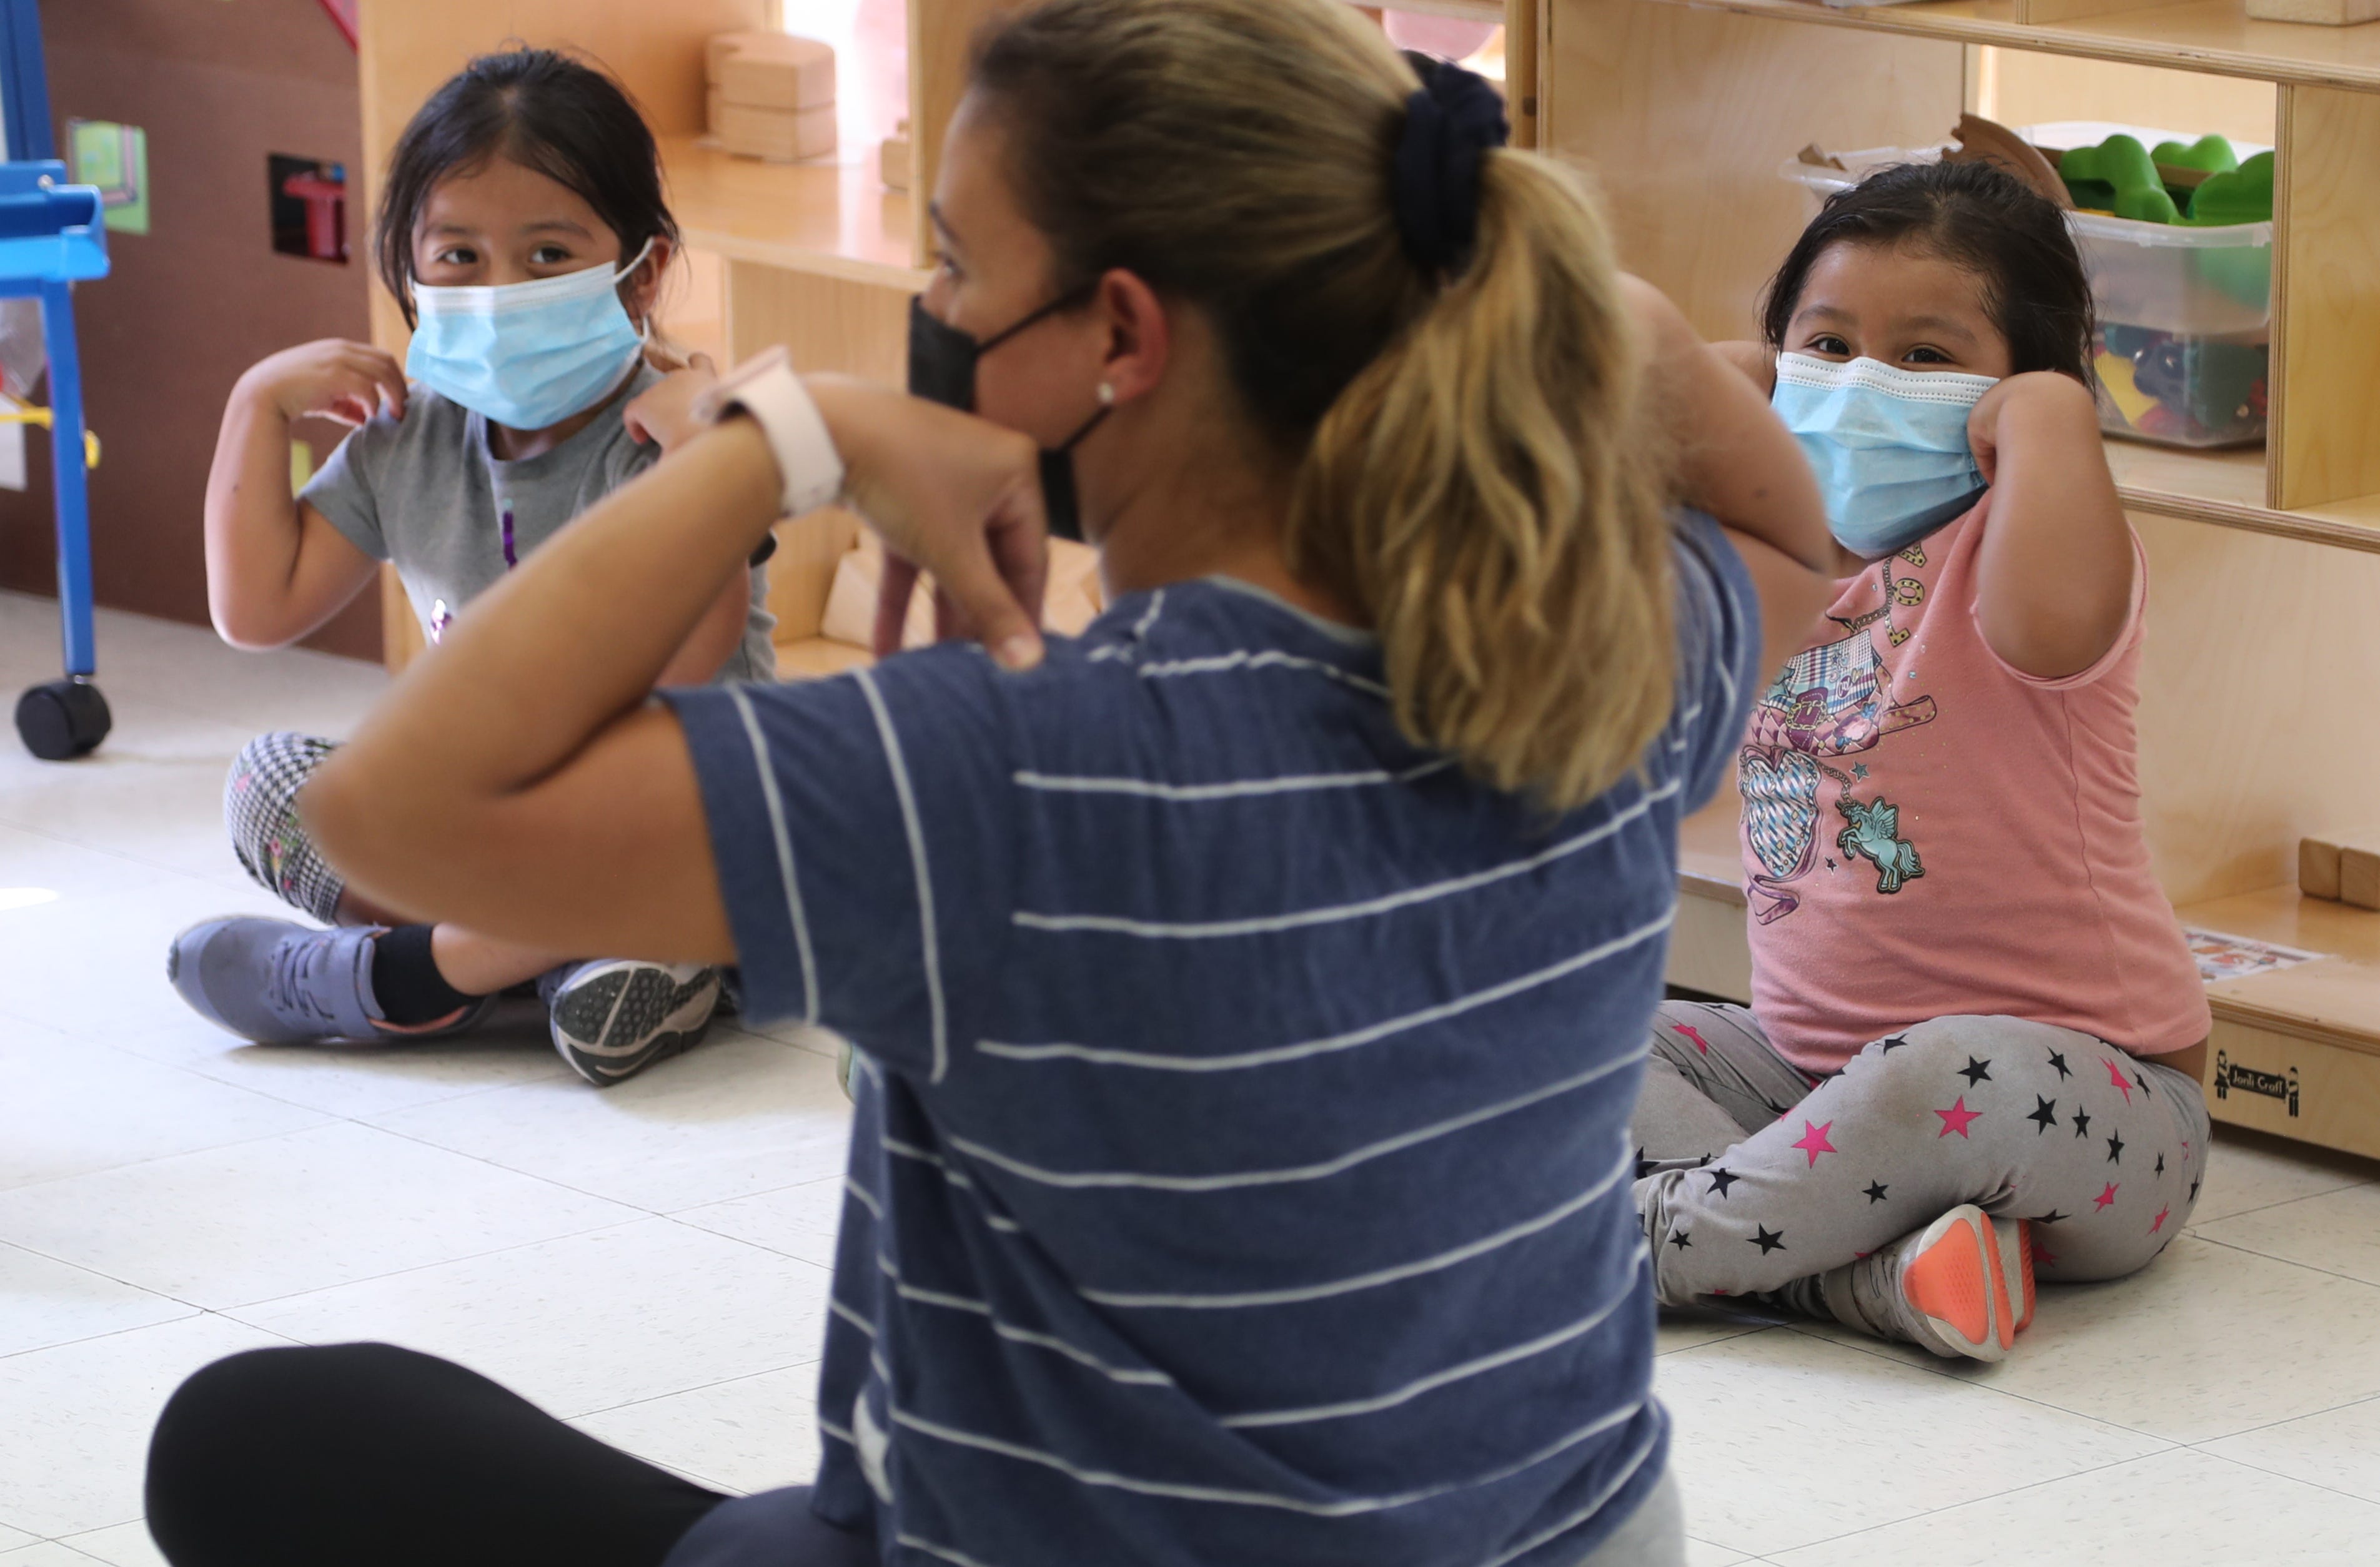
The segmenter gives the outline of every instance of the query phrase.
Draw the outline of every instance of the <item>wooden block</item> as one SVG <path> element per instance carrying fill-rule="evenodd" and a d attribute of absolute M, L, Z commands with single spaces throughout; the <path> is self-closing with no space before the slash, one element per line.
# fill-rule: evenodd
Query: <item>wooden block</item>
<path fill-rule="evenodd" d="M 2380 849 L 2355 844 L 2341 845 L 2339 867 L 2339 901 L 2359 907 L 2380 911 Z"/>
<path fill-rule="evenodd" d="M 722 103 L 711 128 L 722 147 L 732 154 L 777 162 L 792 162 L 832 155 L 837 147 L 835 110 L 832 104 L 817 109 L 791 112 Z"/>
<path fill-rule="evenodd" d="M 2299 883 L 2301 892 L 2306 896 L 2329 900 L 2340 898 L 2341 852 L 2338 842 L 2308 836 L 2301 841 L 2299 856 Z"/>
<path fill-rule="evenodd" d="M 708 81 L 733 103 L 795 112 L 836 102 L 835 62 L 832 47 L 818 41 L 772 32 L 740 32 L 714 36 L 708 42 Z"/>
<path fill-rule="evenodd" d="M 879 166 L 880 183 L 888 189 L 905 193 L 910 189 L 913 178 L 914 151 L 904 122 L 904 133 L 888 138 L 880 145 Z"/>
<path fill-rule="evenodd" d="M 2380 0 L 2246 0 L 2246 13 L 2249 18 L 2332 26 L 2356 25 L 2380 18 Z"/>

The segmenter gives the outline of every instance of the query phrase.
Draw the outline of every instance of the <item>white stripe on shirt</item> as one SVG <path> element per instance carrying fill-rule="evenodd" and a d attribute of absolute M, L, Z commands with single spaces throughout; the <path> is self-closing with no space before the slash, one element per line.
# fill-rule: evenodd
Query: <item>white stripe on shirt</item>
<path fill-rule="evenodd" d="M 782 797 L 771 761 L 771 754 L 754 711 L 742 688 L 731 683 L 723 688 L 738 713 L 750 744 L 763 802 L 773 837 L 779 869 L 804 986 L 804 1023 L 815 1026 L 820 1016 L 820 996 L 817 971 L 804 908 L 797 887 L 793 851 Z"/>
<path fill-rule="evenodd" d="M 1585 1505 L 1572 1512 L 1568 1517 L 1488 1561 L 1483 1567 L 1501 1567 L 1548 1544 L 1587 1522 L 1609 1503 L 1613 1497 L 1632 1482 L 1659 1443 L 1667 1423 L 1665 1417 L 1658 1419 L 1653 1429 L 1623 1468 Z"/>
<path fill-rule="evenodd" d="M 1129 1188 L 1184 1192 L 1204 1192 L 1327 1179 L 1377 1158 L 1411 1148 L 1567 1094 L 1645 1060 L 1650 1041 L 1645 1046 L 1584 1072 L 1518 1096 L 1355 1148 L 1328 1160 L 1276 1169 L 1201 1175 L 1167 1175 L 1119 1171 L 1061 1172 L 1035 1166 L 954 1134 L 948 1140 L 954 1149 L 1027 1180 L 1060 1188 Z"/>
<path fill-rule="evenodd" d="M 1010 916 L 1016 926 L 1051 932 L 1091 931 L 1164 939 L 1229 937 L 1272 932 L 1369 917 L 1471 891 L 1529 873 L 1601 842 L 1651 809 L 1653 804 L 1681 793 L 1682 782 L 1674 778 L 1593 828 L 1538 853 L 1487 869 L 1351 904 L 1324 906 L 1284 915 L 1199 922 L 1147 921 L 1106 915 L 1055 915 L 1019 910 Z"/>
<path fill-rule="evenodd" d="M 1389 688 L 1381 683 L 1351 673 L 1330 662 L 1273 650 L 1253 652 L 1242 649 L 1227 653 L 1169 661 L 1139 666 L 1139 674 L 1145 678 L 1162 678 L 1269 668 L 1310 671 L 1385 699 L 1390 696 Z"/>
<path fill-rule="evenodd" d="M 891 770 L 913 858 L 921 927 L 921 955 L 927 984 L 930 1015 L 932 1063 L 929 1082 L 941 1083 L 947 1070 L 947 1019 L 941 971 L 931 881 L 922 828 L 907 768 L 889 711 L 870 672 L 864 668 L 853 672 L 871 708 Z"/>
<path fill-rule="evenodd" d="M 1410 782 L 1455 766 L 1451 757 L 1398 772 L 1378 770 L 1340 773 L 1312 774 L 1198 784 L 1177 784 L 1153 782 L 1124 776 L 1066 776 L 1021 770 L 1011 776 L 1018 786 L 1041 792 L 1122 795 L 1180 802 L 1212 800 Z"/>
<path fill-rule="evenodd" d="M 1261 1067 L 1364 1046 L 1394 1035 L 1456 1016 L 1560 979 L 1665 932 L 1675 919 L 1674 901 L 1658 919 L 1546 967 L 1441 1003 L 1341 1034 L 1296 1043 L 1221 1056 L 1196 1057 L 1066 1043 L 1024 1045 L 990 1040 L 978 1040 L 975 1048 L 985 1054 L 1016 1061 L 1078 1060 L 1096 1064 L 1184 1072 L 1213 1072 Z"/>
<path fill-rule="evenodd" d="M 1220 1294 L 1159 1294 L 1099 1290 L 1077 1285 L 1077 1292 L 1085 1300 L 1119 1308 L 1172 1309 L 1238 1309 L 1307 1303 L 1402 1282 L 1452 1268 L 1551 1228 L 1588 1208 L 1634 1172 L 1633 1150 L 1625 1153 L 1612 1172 L 1587 1190 L 1545 1212 L 1475 1241 L 1427 1257 L 1363 1274 L 1315 1284 L 1277 1290 Z"/>

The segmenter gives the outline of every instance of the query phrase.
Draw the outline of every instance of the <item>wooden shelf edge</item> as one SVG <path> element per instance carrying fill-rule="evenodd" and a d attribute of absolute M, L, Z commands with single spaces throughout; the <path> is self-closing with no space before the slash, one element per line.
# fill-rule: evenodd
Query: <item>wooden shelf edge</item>
<path fill-rule="evenodd" d="M 1965 17 L 1939 17 L 1891 6 L 1838 8 L 1809 0 L 1650 0 L 1658 3 L 1969 43 L 2284 83 L 2369 90 L 2380 88 L 2380 67 L 2337 65 L 2184 44 L 2164 43 L 2081 30 L 2090 25 L 2089 18 L 2043 26 Z M 2149 13 L 2136 11 L 2123 14 L 2137 22 Z"/>
<path fill-rule="evenodd" d="M 686 246 L 730 261 L 916 293 L 923 291 L 933 276 L 930 271 L 878 262 L 825 250 L 759 240 L 728 230 L 685 225 L 681 236 Z"/>
<path fill-rule="evenodd" d="M 2171 492 L 2119 485 L 2119 495 L 2126 509 L 2329 546 L 2369 553 L 2380 553 L 2380 528 L 2334 520 L 2312 513 L 2281 511 Z"/>

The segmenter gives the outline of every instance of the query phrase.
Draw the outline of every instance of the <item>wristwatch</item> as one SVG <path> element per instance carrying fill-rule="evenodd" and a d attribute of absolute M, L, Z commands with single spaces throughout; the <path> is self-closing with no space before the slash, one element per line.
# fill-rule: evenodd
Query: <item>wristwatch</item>
<path fill-rule="evenodd" d="M 783 516 L 798 516 L 835 501 L 843 493 L 845 468 L 812 396 L 794 370 L 783 347 L 774 347 L 738 367 L 702 395 L 690 412 L 707 425 L 739 411 L 753 419 L 768 439 L 781 476 Z"/>

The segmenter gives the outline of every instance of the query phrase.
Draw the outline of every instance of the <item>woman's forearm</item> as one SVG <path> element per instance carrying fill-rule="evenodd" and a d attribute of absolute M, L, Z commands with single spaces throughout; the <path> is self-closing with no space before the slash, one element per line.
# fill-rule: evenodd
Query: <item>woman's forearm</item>
<path fill-rule="evenodd" d="M 780 480 L 765 434 L 739 419 L 696 436 L 668 459 L 596 505 L 475 602 L 433 654 L 417 661 L 347 745 L 322 767 L 300 799 L 306 819 L 333 861 L 367 886 L 405 898 L 407 859 L 439 844 L 447 856 L 468 856 L 474 833 L 496 830 L 502 801 L 560 769 L 619 716 L 639 705 L 718 596 L 720 583 L 747 559 L 778 515 Z"/>

